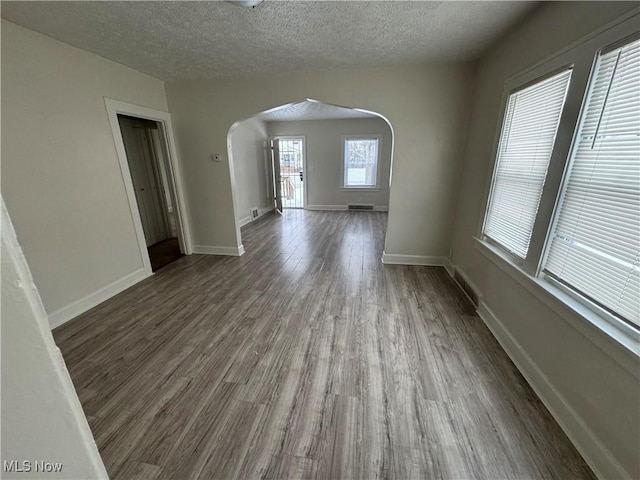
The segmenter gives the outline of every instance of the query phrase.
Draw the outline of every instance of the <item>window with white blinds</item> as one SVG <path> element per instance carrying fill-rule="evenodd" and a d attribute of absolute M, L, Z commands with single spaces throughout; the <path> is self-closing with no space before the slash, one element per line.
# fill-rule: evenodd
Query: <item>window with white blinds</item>
<path fill-rule="evenodd" d="M 598 56 L 587 101 L 583 108 L 581 123 L 572 148 L 571 159 L 547 254 L 544 272 L 610 312 L 640 326 L 640 39 L 635 39 L 621 46 L 605 51 Z"/>
<path fill-rule="evenodd" d="M 511 94 L 508 99 L 497 155 L 496 163 L 484 228 L 484 235 L 520 258 L 526 257 L 552 151 L 571 76 L 570 68 Z"/>

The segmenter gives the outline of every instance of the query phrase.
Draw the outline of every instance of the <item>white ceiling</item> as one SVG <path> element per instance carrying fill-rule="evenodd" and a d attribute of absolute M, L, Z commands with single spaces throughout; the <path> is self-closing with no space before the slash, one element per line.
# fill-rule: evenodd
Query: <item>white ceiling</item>
<path fill-rule="evenodd" d="M 265 121 L 287 121 L 310 120 L 345 119 L 352 118 L 380 118 L 375 115 L 351 108 L 341 107 L 331 105 L 315 101 L 306 100 L 301 102 L 277 108 L 267 112 L 258 115 L 259 118 Z"/>
<path fill-rule="evenodd" d="M 254 9 L 240 7 L 226 2 L 136 1 L 20 2 L 2 1 L 2 18 L 123 64 L 163 80 L 211 78 L 271 71 L 339 69 L 421 63 L 432 61 L 467 60 L 475 58 L 534 7 L 538 2 L 476 1 L 462 2 L 390 1 L 284 1 L 266 0 Z"/>

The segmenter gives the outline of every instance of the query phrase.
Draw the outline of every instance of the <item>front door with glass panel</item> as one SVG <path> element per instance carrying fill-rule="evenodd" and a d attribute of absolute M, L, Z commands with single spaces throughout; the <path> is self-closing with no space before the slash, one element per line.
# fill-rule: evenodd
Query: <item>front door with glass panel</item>
<path fill-rule="evenodd" d="M 280 189 L 283 208 L 304 208 L 305 204 L 304 199 L 304 186 L 305 182 L 304 159 L 304 138 L 300 137 L 279 137 L 279 156 L 280 178 Z"/>

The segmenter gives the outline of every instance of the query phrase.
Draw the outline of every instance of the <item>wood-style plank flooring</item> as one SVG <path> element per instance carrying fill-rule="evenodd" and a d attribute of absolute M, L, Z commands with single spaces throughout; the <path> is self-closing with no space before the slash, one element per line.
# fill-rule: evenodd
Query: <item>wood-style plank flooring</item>
<path fill-rule="evenodd" d="M 114 479 L 348 478 L 353 479 L 395 478 L 399 479 L 476 478 L 495 479 L 594 478 L 591 471 L 505 354 L 442 267 L 384 266 L 381 262 L 387 214 L 374 212 L 318 212 L 289 210 L 283 217 L 269 216 L 242 229 L 246 254 L 240 258 L 194 255 L 180 258 L 144 281 L 57 329 L 53 334 L 62 351 L 109 474 Z"/>

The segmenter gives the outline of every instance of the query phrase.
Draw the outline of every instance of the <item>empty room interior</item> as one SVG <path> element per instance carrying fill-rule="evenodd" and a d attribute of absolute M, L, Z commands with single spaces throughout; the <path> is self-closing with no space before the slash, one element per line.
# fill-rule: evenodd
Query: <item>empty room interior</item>
<path fill-rule="evenodd" d="M 640 473 L 640 9 L 637 2 L 393 1 L 245 1 L 113 2 L 1 1 L 1 191 L 2 195 L 1 384 L 1 478 L 102 479 L 639 479 Z"/>

